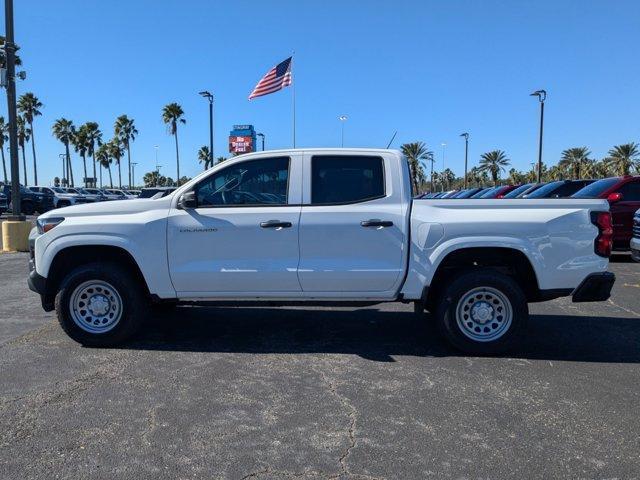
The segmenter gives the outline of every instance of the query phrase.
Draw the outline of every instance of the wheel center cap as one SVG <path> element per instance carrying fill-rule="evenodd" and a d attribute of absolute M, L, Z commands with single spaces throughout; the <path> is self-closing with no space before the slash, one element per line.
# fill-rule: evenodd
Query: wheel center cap
<path fill-rule="evenodd" d="M 109 302 L 104 296 L 100 295 L 96 295 L 91 298 L 89 302 L 88 308 L 92 313 L 93 315 L 100 316 L 104 315 L 108 312 L 109 308 Z"/>
<path fill-rule="evenodd" d="M 471 314 L 474 320 L 478 322 L 483 324 L 487 322 L 493 318 L 493 308 L 488 303 L 484 302 L 477 302 L 472 308 Z"/>

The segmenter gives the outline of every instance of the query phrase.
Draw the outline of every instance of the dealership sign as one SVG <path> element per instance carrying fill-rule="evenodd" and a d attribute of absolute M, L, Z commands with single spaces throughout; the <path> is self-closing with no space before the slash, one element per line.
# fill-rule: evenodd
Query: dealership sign
<path fill-rule="evenodd" d="M 251 136 L 229 136 L 229 151 L 232 153 L 246 153 L 254 151 L 253 140 Z"/>

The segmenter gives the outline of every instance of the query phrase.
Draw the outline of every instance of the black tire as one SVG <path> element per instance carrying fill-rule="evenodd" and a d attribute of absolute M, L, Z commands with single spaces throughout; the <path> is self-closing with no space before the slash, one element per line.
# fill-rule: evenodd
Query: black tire
<path fill-rule="evenodd" d="M 131 338 L 143 324 L 148 313 L 149 301 L 144 288 L 128 269 L 114 264 L 96 262 L 77 267 L 64 278 L 55 298 L 55 308 L 58 320 L 64 331 L 74 340 L 86 346 L 108 347 L 120 344 Z M 101 281 L 110 284 L 117 293 L 121 300 L 121 313 L 120 318 L 111 330 L 100 333 L 92 333 L 80 327 L 73 318 L 70 305 L 76 288 L 90 281 Z"/>
<path fill-rule="evenodd" d="M 528 305 L 523 291 L 513 278 L 490 269 L 480 269 L 459 276 L 444 289 L 442 297 L 436 300 L 437 305 L 435 318 L 439 330 L 446 340 L 456 348 L 466 353 L 477 355 L 486 355 L 502 353 L 517 344 L 528 322 Z M 492 320 L 483 319 L 486 323 L 475 322 L 473 318 L 465 317 L 478 304 L 481 308 L 489 304 Z M 500 312 L 510 310 L 510 322 L 505 315 L 500 317 Z M 484 341 L 472 338 L 470 336 L 484 337 Z M 502 306 L 500 295 L 507 302 Z M 460 306 L 460 324 L 457 311 Z M 472 294 L 473 289 L 481 289 Z M 459 305 L 464 296 L 465 300 Z"/>
<path fill-rule="evenodd" d="M 28 215 L 33 215 L 35 211 L 35 207 L 32 201 L 26 201 L 21 203 L 21 209 L 23 214 Z"/>

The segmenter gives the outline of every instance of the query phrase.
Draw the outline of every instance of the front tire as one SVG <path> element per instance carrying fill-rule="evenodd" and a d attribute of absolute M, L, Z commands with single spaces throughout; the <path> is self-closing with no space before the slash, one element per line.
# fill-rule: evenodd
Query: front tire
<path fill-rule="evenodd" d="M 77 267 L 65 277 L 55 299 L 55 307 L 58 320 L 64 331 L 74 340 L 86 346 L 108 347 L 117 345 L 131 338 L 144 322 L 148 308 L 147 294 L 139 283 L 126 268 L 116 265 L 97 262 Z"/>
<path fill-rule="evenodd" d="M 528 321 L 528 307 L 525 295 L 519 285 L 511 277 L 489 269 L 480 269 L 476 271 L 464 274 L 453 281 L 445 289 L 437 307 L 436 318 L 440 332 L 454 347 L 466 353 L 481 355 L 486 355 L 504 352 L 517 343 Z"/>
<path fill-rule="evenodd" d="M 35 211 L 35 207 L 33 203 L 29 201 L 26 201 L 21 204 L 22 213 L 25 215 L 33 215 Z"/>

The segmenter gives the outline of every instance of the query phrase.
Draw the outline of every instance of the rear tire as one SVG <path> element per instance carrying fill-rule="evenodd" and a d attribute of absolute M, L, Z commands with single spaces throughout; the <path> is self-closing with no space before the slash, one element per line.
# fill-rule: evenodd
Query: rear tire
<path fill-rule="evenodd" d="M 114 346 L 126 341 L 134 335 L 143 323 L 148 312 L 148 299 L 145 291 L 129 270 L 118 265 L 97 262 L 77 267 L 65 277 L 55 298 L 55 307 L 58 320 L 62 328 L 73 340 L 84 345 L 103 347 Z"/>
<path fill-rule="evenodd" d="M 517 343 L 528 322 L 528 307 L 525 295 L 515 280 L 508 276 L 490 269 L 480 269 L 460 276 L 444 289 L 442 297 L 437 305 L 436 320 L 439 330 L 448 342 L 463 352 L 478 355 L 486 355 L 504 352 Z"/>

